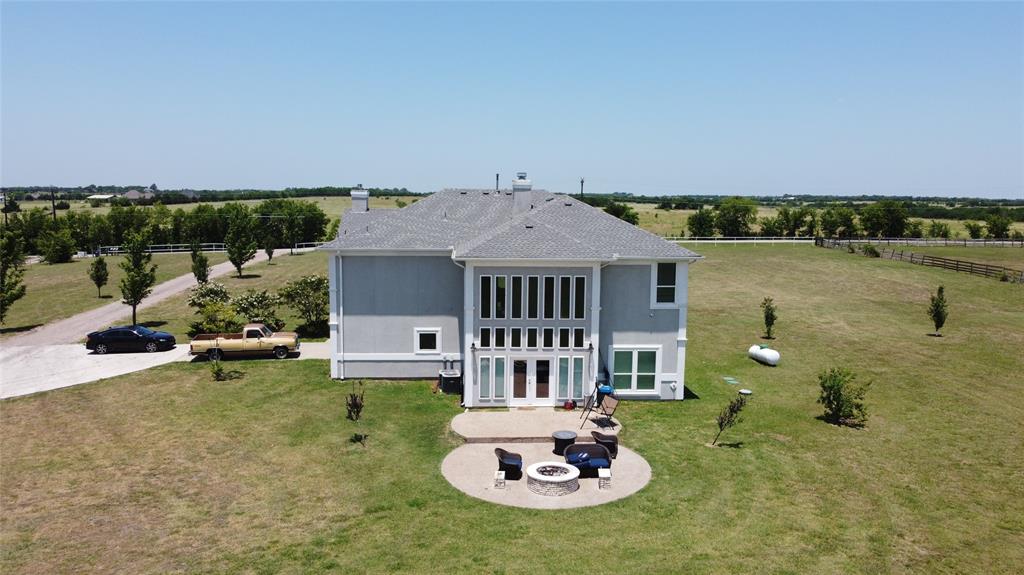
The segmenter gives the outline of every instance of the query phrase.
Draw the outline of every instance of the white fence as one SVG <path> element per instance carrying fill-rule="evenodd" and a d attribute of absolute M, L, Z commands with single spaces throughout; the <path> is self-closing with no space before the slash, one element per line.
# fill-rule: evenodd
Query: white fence
<path fill-rule="evenodd" d="M 813 245 L 815 240 L 813 237 L 759 237 L 755 236 L 733 237 L 674 237 L 670 236 L 663 238 L 668 241 L 679 243 L 731 244 L 755 244 L 759 243 L 776 244 L 808 244 Z"/>
<path fill-rule="evenodd" d="M 954 239 L 932 238 L 841 238 L 843 242 L 859 244 L 918 246 L 983 247 L 1013 247 L 1020 248 L 1024 247 L 1024 241 L 1020 240 L 1000 239 Z M 695 237 L 667 236 L 663 239 L 677 243 L 737 244 L 754 244 L 758 243 L 779 244 L 815 244 L 815 237 L 761 237 L 755 236 L 733 237 Z"/>
<path fill-rule="evenodd" d="M 148 253 L 182 253 L 191 251 L 191 244 L 154 244 L 149 247 Z M 226 248 L 224 243 L 203 243 L 198 245 L 203 252 L 225 252 Z M 101 246 L 99 249 L 99 255 L 116 255 L 125 251 L 119 246 Z M 319 247 L 324 242 L 304 242 L 295 244 L 292 249 L 306 249 Z M 289 249 L 286 246 L 277 249 Z"/>

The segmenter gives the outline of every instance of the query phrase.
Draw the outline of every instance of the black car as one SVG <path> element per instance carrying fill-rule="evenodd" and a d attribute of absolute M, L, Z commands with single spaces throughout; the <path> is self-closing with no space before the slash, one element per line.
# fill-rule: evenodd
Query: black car
<path fill-rule="evenodd" d="M 154 331 L 142 326 L 124 326 L 120 327 L 112 327 L 105 330 L 91 333 L 87 336 L 86 348 L 98 354 L 123 351 L 131 352 L 138 351 L 155 352 L 161 350 L 173 349 L 176 344 L 174 336 L 166 332 Z"/>

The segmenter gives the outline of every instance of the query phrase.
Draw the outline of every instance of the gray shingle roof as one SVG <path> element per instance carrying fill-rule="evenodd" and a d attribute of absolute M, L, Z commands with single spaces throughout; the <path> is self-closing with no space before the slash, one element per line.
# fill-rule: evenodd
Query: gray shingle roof
<path fill-rule="evenodd" d="M 404 208 L 388 210 L 372 210 L 362 213 L 349 211 L 344 214 L 337 238 L 323 245 L 321 249 L 368 250 L 450 250 L 456 259 L 572 259 L 605 261 L 622 258 L 653 259 L 680 259 L 701 257 L 693 252 L 616 218 L 571 197 L 540 190 L 531 190 L 531 208 L 516 214 L 512 192 L 487 190 L 444 190 L 424 198 Z"/>

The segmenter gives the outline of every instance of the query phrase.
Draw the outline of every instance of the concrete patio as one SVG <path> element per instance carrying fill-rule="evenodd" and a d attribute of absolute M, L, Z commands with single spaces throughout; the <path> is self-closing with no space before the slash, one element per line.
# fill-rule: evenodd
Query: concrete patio
<path fill-rule="evenodd" d="M 567 411 L 560 408 L 538 408 L 513 408 L 509 409 L 469 410 L 458 415 L 451 421 L 451 429 L 468 443 L 518 443 L 551 442 L 553 432 L 561 430 L 569 430 L 577 433 L 579 442 L 592 442 L 591 430 L 611 435 L 617 435 L 622 428 L 621 423 L 614 419 L 610 420 L 595 413 L 589 414 L 585 422 L 581 418 L 582 410 Z"/>
<path fill-rule="evenodd" d="M 565 509 L 600 505 L 629 496 L 641 490 L 651 480 L 651 468 L 645 459 L 635 452 L 620 445 L 617 458 L 613 460 L 611 486 L 606 489 L 599 489 L 597 477 L 580 477 L 578 491 L 558 496 L 548 496 L 535 493 L 528 488 L 526 476 L 519 480 L 507 480 L 503 489 L 496 488 L 493 481 L 498 462 L 494 453 L 494 447 L 505 447 L 522 455 L 525 467 L 534 463 L 549 461 L 562 462 L 564 458 L 553 453 L 553 442 L 544 443 L 526 443 L 513 446 L 490 443 L 468 443 L 455 449 L 443 460 L 441 468 L 443 476 L 455 487 L 470 496 L 497 504 L 534 509 Z"/>

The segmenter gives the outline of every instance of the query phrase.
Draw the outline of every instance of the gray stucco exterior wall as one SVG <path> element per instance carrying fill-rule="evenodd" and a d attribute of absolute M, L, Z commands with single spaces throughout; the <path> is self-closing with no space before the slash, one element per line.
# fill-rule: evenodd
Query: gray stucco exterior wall
<path fill-rule="evenodd" d="M 679 333 L 680 312 L 678 308 L 651 308 L 650 295 L 652 272 L 650 263 L 639 264 L 620 264 L 608 265 L 602 269 L 601 311 L 600 322 L 600 377 L 602 381 L 610 371 L 612 358 L 609 353 L 610 346 L 660 346 L 661 370 L 657 380 L 658 396 L 671 400 L 674 390 L 669 386 L 678 380 L 677 338 Z M 621 392 L 624 397 L 630 394 Z"/>
<path fill-rule="evenodd" d="M 345 360 L 345 377 L 436 377 L 443 355 L 457 356 L 461 350 L 463 295 L 463 269 L 444 256 L 346 256 L 342 256 L 342 326 Z M 440 354 L 416 354 L 415 344 L 416 328 L 441 328 Z"/>

